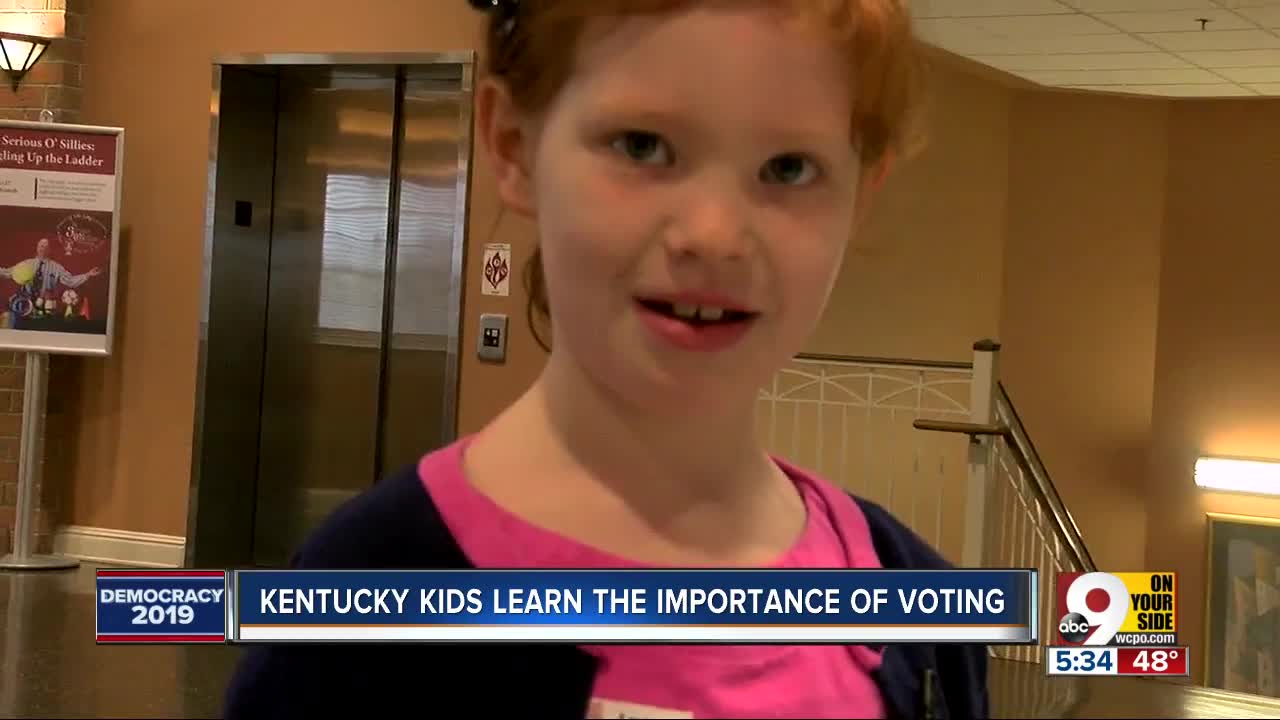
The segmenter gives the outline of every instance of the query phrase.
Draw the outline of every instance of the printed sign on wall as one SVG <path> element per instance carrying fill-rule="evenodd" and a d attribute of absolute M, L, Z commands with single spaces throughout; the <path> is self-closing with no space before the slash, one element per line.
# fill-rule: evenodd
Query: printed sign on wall
<path fill-rule="evenodd" d="M 488 296 L 496 296 L 505 297 L 509 296 L 510 284 L 510 277 L 512 272 L 511 261 L 511 250 L 509 244 L 488 244 L 485 248 L 483 259 L 483 271 L 482 294 Z"/>
<path fill-rule="evenodd" d="M 0 121 L 0 349 L 70 354 L 107 355 L 111 350 L 117 270 L 123 133 L 122 129 L 60 124 Z"/>

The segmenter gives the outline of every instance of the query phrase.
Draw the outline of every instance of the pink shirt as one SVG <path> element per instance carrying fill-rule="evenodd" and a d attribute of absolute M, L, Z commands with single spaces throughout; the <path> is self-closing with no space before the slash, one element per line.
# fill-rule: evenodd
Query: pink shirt
<path fill-rule="evenodd" d="M 885 707 L 871 674 L 879 665 L 880 656 L 868 647 L 858 646 L 596 646 L 584 648 L 600 660 L 588 717 L 701 718 L 884 718 Z M 644 565 L 600 551 L 522 520 L 477 491 L 466 479 L 462 462 L 466 439 L 423 457 L 419 465 L 419 475 L 465 555 L 478 567 L 637 568 Z M 855 502 L 843 491 L 779 460 L 805 501 L 809 519 L 800 539 L 775 566 L 815 568 L 880 568 L 866 520 Z"/>

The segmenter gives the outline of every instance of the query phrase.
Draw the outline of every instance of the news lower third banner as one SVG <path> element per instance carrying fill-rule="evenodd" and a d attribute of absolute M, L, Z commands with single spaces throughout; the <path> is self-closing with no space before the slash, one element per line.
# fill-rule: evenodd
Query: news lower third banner
<path fill-rule="evenodd" d="M 98 642 L 367 643 L 499 643 L 668 644 L 1038 643 L 1038 579 L 1035 570 L 986 569 L 941 571 L 772 569 L 768 570 L 435 570 L 407 571 L 263 570 L 227 571 L 98 571 Z"/>

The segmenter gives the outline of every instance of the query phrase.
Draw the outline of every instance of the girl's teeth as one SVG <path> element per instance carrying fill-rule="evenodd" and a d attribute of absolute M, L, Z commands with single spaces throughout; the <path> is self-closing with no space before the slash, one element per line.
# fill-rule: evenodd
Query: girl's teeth
<path fill-rule="evenodd" d="M 685 319 L 694 319 L 698 316 L 699 312 L 698 306 L 689 304 L 678 304 L 673 304 L 673 311 L 676 316 Z"/>
<path fill-rule="evenodd" d="M 708 307 L 701 307 L 699 310 L 699 315 L 701 320 L 711 322 L 720 321 L 723 317 L 725 312 L 722 308 Z"/>

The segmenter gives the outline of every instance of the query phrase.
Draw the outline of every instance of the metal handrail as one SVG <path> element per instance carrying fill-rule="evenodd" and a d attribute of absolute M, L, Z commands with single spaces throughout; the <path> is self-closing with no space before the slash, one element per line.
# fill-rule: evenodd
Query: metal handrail
<path fill-rule="evenodd" d="M 1048 509 L 1062 537 L 1081 569 L 1091 572 L 1097 569 L 1079 527 L 1048 476 L 1047 471 L 1019 418 L 1003 387 L 997 400 L 1008 412 L 1013 424 L 997 423 L 986 425 L 974 423 L 959 423 L 949 420 L 934 420 L 924 419 L 914 420 L 910 427 L 920 430 L 931 430 L 935 432 L 965 434 L 973 439 L 980 437 L 1002 437 L 1021 469 L 1033 479 L 1032 490 Z"/>
<path fill-rule="evenodd" d="M 1095 571 L 1097 567 L 1085 543 L 1078 525 L 1062 500 L 1027 432 L 1003 383 L 997 383 L 999 407 L 1007 411 L 1009 419 L 1007 441 L 1022 467 L 1034 481 L 1033 488 L 1048 507 L 1061 534 L 1082 569 L 1089 572 Z"/>
<path fill-rule="evenodd" d="M 1048 509 L 1066 545 L 1081 569 L 1091 572 L 1097 569 L 1077 524 L 1058 493 L 1017 412 L 1003 385 L 998 383 L 998 406 L 1007 413 L 1010 423 L 983 424 L 927 419 L 913 420 L 913 427 L 921 430 L 965 434 L 972 439 L 982 436 L 997 436 L 1004 439 L 1020 467 L 1033 480 L 1032 489 Z"/>
<path fill-rule="evenodd" d="M 1010 429 L 1006 426 L 1001 424 L 978 424 L 966 422 L 948 421 L 921 418 L 913 421 L 913 427 L 922 430 L 962 434 L 966 434 L 973 438 L 980 436 L 997 436 L 1011 439 Z"/>
<path fill-rule="evenodd" d="M 872 366 L 881 367 L 906 367 L 914 369 L 972 370 L 973 362 L 953 361 L 925 360 L 918 359 L 873 357 L 814 353 L 801 353 L 795 356 L 796 360 Z"/>

